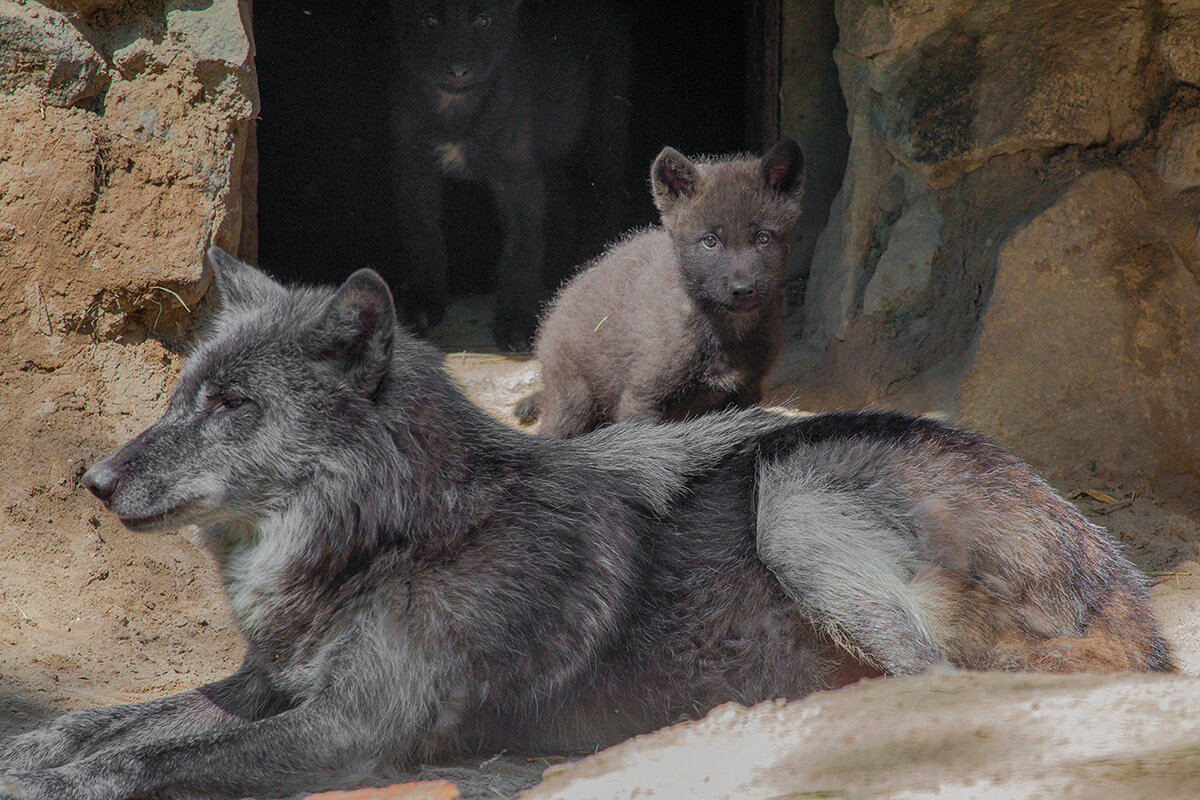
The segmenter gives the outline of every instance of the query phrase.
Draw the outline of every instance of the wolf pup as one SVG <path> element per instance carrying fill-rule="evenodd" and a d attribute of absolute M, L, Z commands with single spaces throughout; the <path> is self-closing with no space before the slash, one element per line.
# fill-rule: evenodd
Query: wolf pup
<path fill-rule="evenodd" d="M 1011 454 L 979 437 L 926 420 L 881 413 L 844 413 L 791 420 L 755 409 L 712 414 L 684 424 L 621 423 L 566 442 L 521 434 L 492 420 L 454 389 L 435 350 L 397 329 L 388 288 L 372 271 L 355 272 L 340 288 L 287 288 L 216 249 L 210 255 L 223 308 L 186 367 L 161 420 L 86 472 L 82 482 L 133 531 L 195 525 L 214 558 L 248 651 L 233 676 L 181 694 L 139 704 L 74 711 L 0 743 L 0 795 L 47 800 L 271 796 L 386 779 L 415 762 L 498 750 L 587 751 L 705 712 L 720 702 L 794 698 L 868 674 L 917 672 L 942 661 L 973 669 L 1166 670 L 1171 662 L 1147 606 L 1143 580 L 1110 540 Z"/>
<path fill-rule="evenodd" d="M 494 332 L 498 345 L 525 348 L 532 337 L 547 278 L 562 280 L 563 270 L 598 251 L 603 239 L 619 230 L 620 182 L 624 173 L 631 43 L 622 19 L 599 2 L 572 4 L 540 0 L 392 0 L 398 34 L 397 69 L 391 100 L 395 196 L 404 267 L 394 277 L 413 320 L 436 324 L 445 310 L 447 287 L 447 254 L 441 222 L 444 182 L 448 176 L 480 182 L 489 188 L 503 227 L 504 243 L 495 274 L 496 313 Z M 572 242 L 580 228 L 597 236 L 595 251 L 590 241 Z"/>
<path fill-rule="evenodd" d="M 681 419 L 724 407 L 745 407 L 761 401 L 763 378 L 779 354 L 783 336 L 779 295 L 793 227 L 800 212 L 804 160 L 798 144 L 785 138 L 760 159 L 742 157 L 693 161 L 666 147 L 653 162 L 651 177 L 654 200 L 661 213 L 662 225 L 628 237 L 611 249 L 561 291 L 541 326 L 536 345 L 544 389 L 519 403 L 515 414 L 526 425 L 541 416 L 539 433 L 560 438 L 575 436 L 612 421 L 629 418 Z"/>

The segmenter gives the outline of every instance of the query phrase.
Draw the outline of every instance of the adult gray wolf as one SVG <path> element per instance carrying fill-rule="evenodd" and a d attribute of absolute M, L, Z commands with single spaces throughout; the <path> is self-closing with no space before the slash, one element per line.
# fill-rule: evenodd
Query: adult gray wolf
<path fill-rule="evenodd" d="M 1009 453 L 973 434 L 897 414 L 846 413 L 789 420 L 754 409 L 714 414 L 687 423 L 620 423 L 570 441 L 525 435 L 493 421 L 454 389 L 433 349 L 396 328 L 389 290 L 377 274 L 360 270 L 338 288 L 288 288 L 216 249 L 210 255 L 223 308 L 187 365 L 161 420 L 88 470 L 83 481 L 130 529 L 142 532 L 194 523 L 214 558 L 248 651 L 236 674 L 198 689 L 147 703 L 73 711 L 0 744 L 0 794 L 50 800 L 281 795 L 387 777 L 416 760 L 509 749 L 559 752 L 589 750 L 704 712 L 720 702 L 794 698 L 869 674 L 915 672 L 940 662 L 981 669 L 1169 669 L 1169 656 L 1148 609 L 1142 579 L 1109 539 Z"/>
<path fill-rule="evenodd" d="M 539 433 L 562 438 L 579 435 L 610 421 L 632 418 L 682 419 L 725 407 L 747 407 L 761 401 L 763 378 L 778 356 L 783 340 L 780 291 L 794 224 L 799 216 L 803 179 L 803 156 L 797 143 L 784 138 L 762 158 L 738 157 L 693 161 L 666 147 L 653 162 L 650 181 L 663 224 L 629 236 L 605 253 L 561 291 L 541 325 L 536 346 L 545 388 L 520 402 L 515 413 L 524 424 L 540 417 Z"/>
<path fill-rule="evenodd" d="M 622 18 L 598 2 L 573 4 L 544 0 L 392 0 L 397 34 L 396 73 L 391 100 L 395 195 L 403 268 L 395 271 L 394 282 L 412 320 L 432 324 L 442 317 L 446 303 L 448 263 L 442 225 L 444 186 L 447 175 L 479 182 L 488 187 L 503 227 L 503 247 L 495 272 L 496 311 L 493 331 L 498 345 L 526 348 L 532 337 L 547 281 L 557 284 L 571 266 L 599 251 L 604 239 L 619 231 L 628 116 L 630 38 Z M 579 229 L 593 234 L 575 242 Z"/>

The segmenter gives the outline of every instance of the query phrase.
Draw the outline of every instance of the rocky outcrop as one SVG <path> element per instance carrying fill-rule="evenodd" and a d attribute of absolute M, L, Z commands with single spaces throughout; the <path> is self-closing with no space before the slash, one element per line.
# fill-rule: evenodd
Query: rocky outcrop
<path fill-rule="evenodd" d="M 247 9 L 234 0 L 219 0 L 200 9 L 186 2 L 130 3 L 79 11 L 62 11 L 33 2 L 0 6 L 0 126 L 9 131 L 0 160 L 0 227 L 8 275 L 22 290 L 2 293 L 0 301 L 25 322 L 15 324 L 14 336 L 38 335 L 49 341 L 81 332 L 105 341 L 133 330 L 167 335 L 201 296 L 200 253 L 213 240 L 237 250 L 246 224 L 242 183 L 256 102 Z"/>
<path fill-rule="evenodd" d="M 1200 317 L 1196 236 L 1200 178 L 1196 42 L 1200 4 L 1110 0 L 1070 5 L 1044 0 L 1007 3 L 895 0 L 879 3 L 840 0 L 835 4 L 841 36 L 836 52 L 851 138 L 847 173 L 813 257 L 802 313 L 793 313 L 795 346 L 776 380 L 799 390 L 810 406 L 879 404 L 944 414 L 993 434 L 1057 477 L 1097 474 L 1132 479 L 1196 469 L 1200 427 L 1185 398 L 1200 394 L 1200 352 L 1191 321 Z"/>
<path fill-rule="evenodd" d="M 542 783 L 520 796 L 522 800 L 595 800 L 624 797 L 723 798 L 730 800 L 795 797 L 924 798 L 946 797 L 981 798 L 1086 797 L 1095 800 L 1193 795 L 1200 754 L 1195 744 L 1200 725 L 1195 721 L 1197 678 L 1155 676 L 1065 676 L 958 673 L 866 681 L 840 691 L 815 695 L 795 704 L 767 703 L 748 709 L 730 704 L 715 709 L 702 721 L 678 725 L 634 739 L 573 764 L 550 767 Z"/>
<path fill-rule="evenodd" d="M 10 93 L 27 88 L 40 95 L 45 103 L 62 108 L 79 105 L 92 99 L 109 84 L 104 61 L 80 28 L 74 25 L 62 14 L 40 6 L 13 3 L 0 6 L 0 92 Z"/>
<path fill-rule="evenodd" d="M 995 283 L 957 399 L 963 419 L 1007 441 L 1019 442 L 1025 457 L 1049 465 L 1065 457 L 1078 460 L 1081 467 L 1146 476 L 1194 471 L 1200 464 L 1200 414 L 1195 403 L 1200 382 L 1200 284 L 1165 231 L 1160 229 L 1148 198 L 1128 171 L 1115 167 L 1097 167 L 1076 178 L 1047 208 L 1017 227 L 998 247 Z"/>

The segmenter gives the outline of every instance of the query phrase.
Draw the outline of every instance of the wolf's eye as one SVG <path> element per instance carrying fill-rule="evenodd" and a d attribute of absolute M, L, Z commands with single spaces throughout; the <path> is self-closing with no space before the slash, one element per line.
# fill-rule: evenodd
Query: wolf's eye
<path fill-rule="evenodd" d="M 440 20 L 435 14 L 427 14 L 422 20 L 422 26 L 427 29 L 432 29 L 437 28 L 440 24 Z"/>
<path fill-rule="evenodd" d="M 715 249 L 719 243 L 719 238 L 710 232 L 701 238 L 701 242 L 704 247 L 710 249 Z"/>
<path fill-rule="evenodd" d="M 214 411 L 223 410 L 235 410 L 245 405 L 250 402 L 247 398 L 234 394 L 219 393 L 212 396 L 209 401 L 209 408 Z"/>
<path fill-rule="evenodd" d="M 761 245 L 765 245 L 770 243 L 773 237 L 771 232 L 764 230 L 759 230 L 756 235 L 756 242 Z"/>
<path fill-rule="evenodd" d="M 475 18 L 474 23 L 477 28 L 485 28 L 490 26 L 493 20 L 491 15 L 485 13 L 481 13 Z"/>

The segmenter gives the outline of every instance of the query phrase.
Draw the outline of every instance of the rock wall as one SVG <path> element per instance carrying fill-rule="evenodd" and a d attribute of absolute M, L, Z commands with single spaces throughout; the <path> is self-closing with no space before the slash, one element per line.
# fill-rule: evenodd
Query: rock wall
<path fill-rule="evenodd" d="M 832 0 L 792 0 L 784 4 L 780 60 L 785 67 L 780 74 L 780 134 L 794 136 L 801 144 L 805 157 L 805 181 L 801 216 L 796 227 L 787 277 L 796 285 L 808 276 L 819 235 L 828 223 L 832 203 L 841 185 L 846 166 L 850 137 L 845 125 L 846 107 L 839 85 L 838 69 L 833 57 L 839 34 Z"/>
<path fill-rule="evenodd" d="M 1095 475 L 1134 480 L 1197 470 L 1200 423 L 1193 400 L 1200 392 L 1198 217 L 1200 210 L 1200 92 L 1200 2 L 1105 0 L 1068 4 L 1050 0 L 881 0 L 836 0 L 840 41 L 835 51 L 851 139 L 846 175 L 813 256 L 802 312 L 793 313 L 795 347 L 777 380 L 798 390 L 809 406 L 877 404 L 919 411 L 938 411 L 996 436 L 1060 480 Z"/>
<path fill-rule="evenodd" d="M 24 644 L 1 652 L 0 672 L 11 694 L 39 697 L 62 667 L 84 658 L 78 636 L 120 640 L 108 656 L 133 663 L 144 678 L 145 657 L 136 650 L 142 629 L 154 638 L 180 634 L 150 679 L 159 688 L 194 683 L 196 671 L 226 669 L 220 660 L 185 667 L 181 654 L 218 640 L 222 608 L 202 555 L 182 540 L 147 547 L 123 532 L 77 484 L 84 467 L 161 414 L 179 363 L 179 351 L 208 281 L 200 259 L 210 242 L 238 251 L 253 229 L 253 121 L 257 106 L 247 0 L 142 0 L 0 1 L 0 430 L 4 430 L 0 474 L 0 546 L 7 555 L 0 626 Z M 16 692 L 12 680 L 40 688 Z M 155 605 L 169 595 L 175 607 Z"/>

